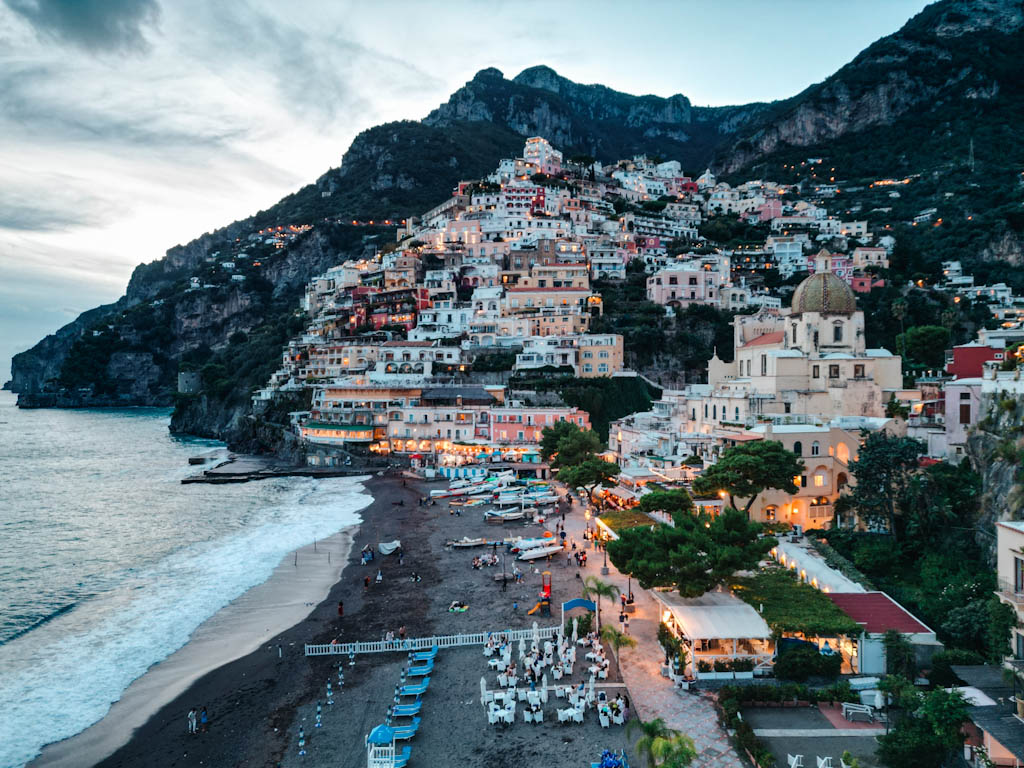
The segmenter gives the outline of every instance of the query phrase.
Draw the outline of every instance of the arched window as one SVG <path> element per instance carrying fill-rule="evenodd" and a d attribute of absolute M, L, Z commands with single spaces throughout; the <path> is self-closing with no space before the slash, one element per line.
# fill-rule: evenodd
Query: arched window
<path fill-rule="evenodd" d="M 714 405 L 712 409 L 712 417 L 713 419 L 717 419 L 717 405 Z"/>
<path fill-rule="evenodd" d="M 799 456 L 803 456 L 802 449 L 802 441 L 795 441 L 793 445 L 793 452 Z"/>
<path fill-rule="evenodd" d="M 791 340 L 794 345 L 797 341 L 797 325 L 792 323 L 791 332 Z"/>
<path fill-rule="evenodd" d="M 837 476 L 837 490 L 841 489 L 848 484 L 848 476 L 844 473 L 840 472 Z"/>
<path fill-rule="evenodd" d="M 817 441 L 813 441 L 811 447 L 811 456 L 818 456 L 820 453 L 820 443 Z"/>
<path fill-rule="evenodd" d="M 734 420 L 738 421 L 739 419 L 739 408 L 738 406 L 734 408 Z"/>

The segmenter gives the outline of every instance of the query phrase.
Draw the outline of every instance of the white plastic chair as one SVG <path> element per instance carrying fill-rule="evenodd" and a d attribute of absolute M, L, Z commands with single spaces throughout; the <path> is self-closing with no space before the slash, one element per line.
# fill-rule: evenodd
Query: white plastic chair
<path fill-rule="evenodd" d="M 558 719 L 559 723 L 564 723 L 570 720 L 572 714 L 575 710 L 572 708 L 567 709 L 558 709 L 557 711 Z"/>
<path fill-rule="evenodd" d="M 508 683 L 507 681 L 508 679 L 506 674 L 502 671 L 497 677 L 498 684 L 502 687 L 507 687 Z"/>
<path fill-rule="evenodd" d="M 788 768 L 803 768 L 803 755 L 793 755 L 787 754 Z"/>
<path fill-rule="evenodd" d="M 561 666 L 556 666 L 552 668 L 552 675 L 553 679 L 558 680 L 563 677 L 563 672 Z"/>
<path fill-rule="evenodd" d="M 488 723 L 492 725 L 497 724 L 501 717 L 502 710 L 496 707 L 492 707 L 488 712 Z"/>
<path fill-rule="evenodd" d="M 602 710 L 599 714 L 599 718 L 600 724 L 602 728 L 610 728 L 610 722 L 608 713 Z"/>
<path fill-rule="evenodd" d="M 620 711 L 620 712 L 612 714 L 612 722 L 617 725 L 624 725 L 625 721 L 624 713 Z"/>
<path fill-rule="evenodd" d="M 514 724 L 514 718 L 515 712 L 514 708 L 512 709 L 507 709 L 502 712 L 502 721 L 508 725 Z"/>
<path fill-rule="evenodd" d="M 581 724 L 583 723 L 584 715 L 584 710 L 581 708 L 579 708 L 574 710 L 572 717 L 573 722 Z"/>
<path fill-rule="evenodd" d="M 541 702 L 541 696 L 539 691 L 525 691 L 525 699 L 530 705 L 539 705 Z M 520 701 L 525 700 L 522 698 L 520 698 Z"/>
<path fill-rule="evenodd" d="M 525 688 L 521 689 L 516 689 L 516 696 L 517 700 L 524 703 L 527 699 L 529 691 Z"/>
<path fill-rule="evenodd" d="M 830 756 L 820 757 L 822 756 L 816 756 L 817 764 L 817 768 L 833 768 L 832 757 Z"/>
<path fill-rule="evenodd" d="M 539 723 L 543 722 L 543 710 L 541 709 L 534 713 L 534 722 Z"/>
<path fill-rule="evenodd" d="M 523 719 L 524 723 L 529 723 L 533 722 L 533 713 L 528 710 L 523 710 Z"/>

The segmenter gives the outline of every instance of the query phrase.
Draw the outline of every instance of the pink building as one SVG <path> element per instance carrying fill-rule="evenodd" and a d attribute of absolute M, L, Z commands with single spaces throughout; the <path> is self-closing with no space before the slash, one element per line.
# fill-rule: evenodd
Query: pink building
<path fill-rule="evenodd" d="M 837 253 L 829 253 L 825 248 L 807 259 L 807 268 L 809 273 L 826 272 L 830 271 L 848 284 L 852 283 L 853 275 L 853 262 L 851 257 L 845 254 Z"/>
<path fill-rule="evenodd" d="M 582 429 L 590 429 L 589 414 L 574 407 L 570 408 L 510 407 L 490 408 L 490 433 L 489 438 L 492 443 L 525 443 L 540 444 L 542 429 L 561 421 L 569 421 L 575 423 Z"/>
<path fill-rule="evenodd" d="M 762 204 L 756 207 L 754 211 L 758 216 L 758 220 L 761 222 L 769 221 L 782 215 L 782 202 L 778 199 L 769 199 Z"/>
<path fill-rule="evenodd" d="M 712 270 L 698 269 L 690 267 L 661 270 L 647 279 L 647 300 L 663 305 L 685 307 L 691 304 L 701 304 L 718 306 L 720 301 L 720 290 L 724 281 L 722 273 Z"/>

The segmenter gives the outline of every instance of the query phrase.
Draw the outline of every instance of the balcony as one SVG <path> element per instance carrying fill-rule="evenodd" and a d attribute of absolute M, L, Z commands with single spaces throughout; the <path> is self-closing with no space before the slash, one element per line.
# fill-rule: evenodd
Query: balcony
<path fill-rule="evenodd" d="M 1000 600 L 1012 605 L 1019 611 L 1024 609 L 1024 586 L 1018 588 L 1013 582 L 1003 579 L 998 579 L 998 591 L 995 593 Z"/>

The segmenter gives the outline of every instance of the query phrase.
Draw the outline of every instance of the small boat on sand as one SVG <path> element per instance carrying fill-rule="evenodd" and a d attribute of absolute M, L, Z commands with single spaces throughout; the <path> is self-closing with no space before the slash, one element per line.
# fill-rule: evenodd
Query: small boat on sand
<path fill-rule="evenodd" d="M 486 545 L 489 543 L 487 539 L 483 538 L 475 538 L 463 537 L 462 539 L 449 541 L 448 544 L 453 547 L 458 548 L 467 548 Z"/>
<path fill-rule="evenodd" d="M 563 551 L 561 546 L 551 545 L 552 546 L 539 547 L 527 550 L 519 554 L 518 559 L 527 561 L 540 559 Z"/>

